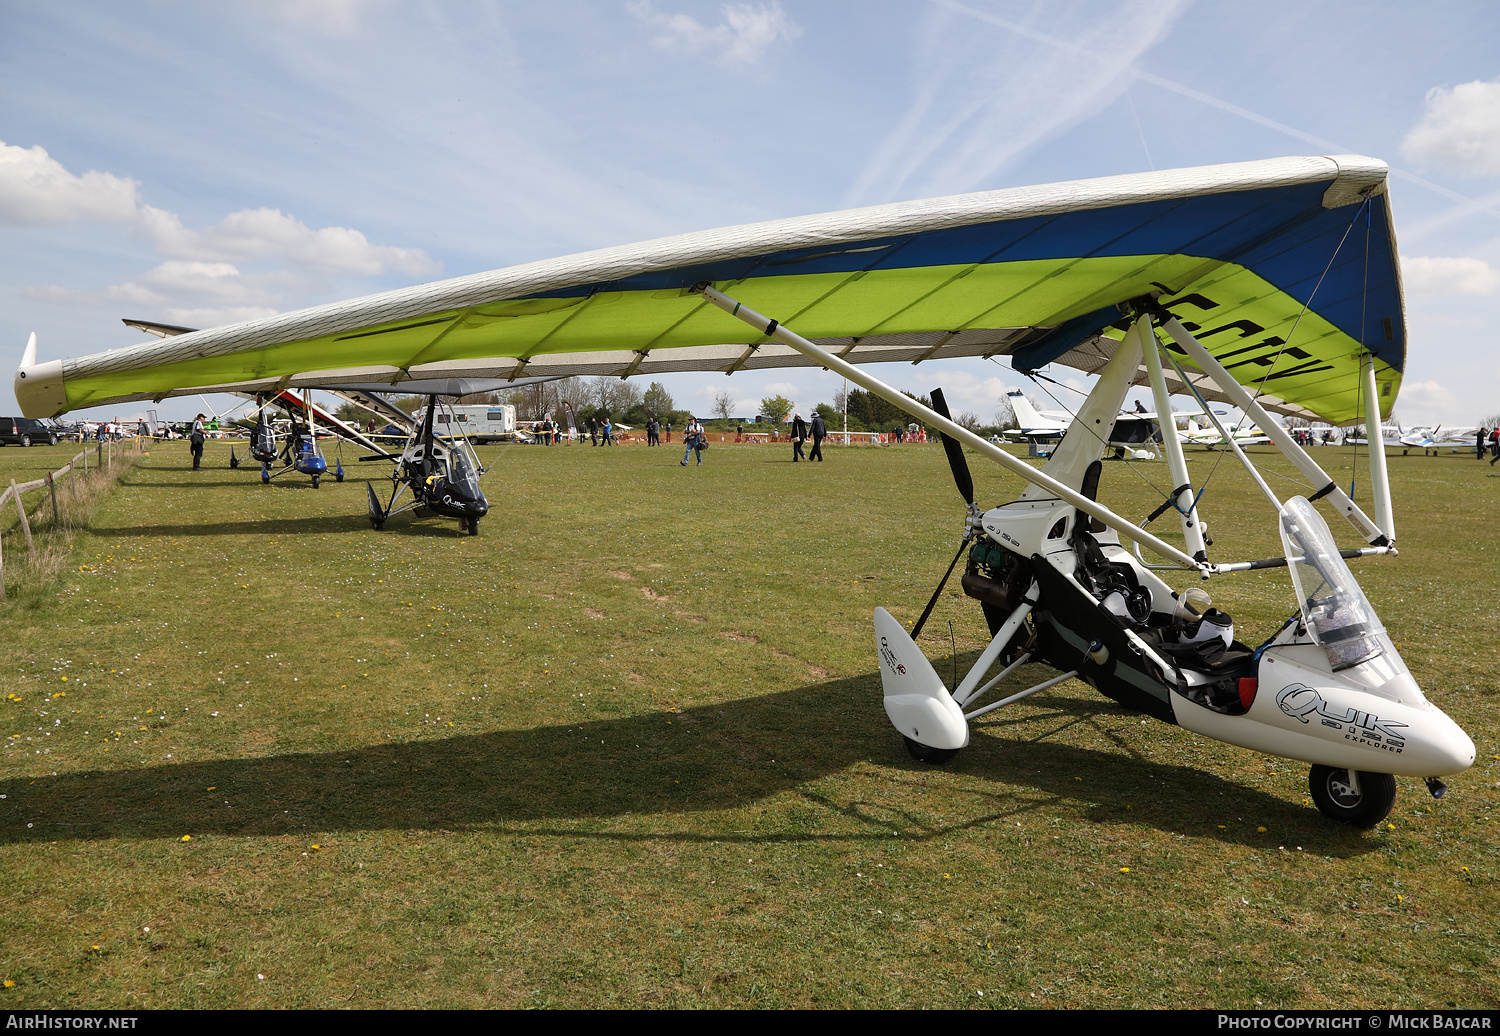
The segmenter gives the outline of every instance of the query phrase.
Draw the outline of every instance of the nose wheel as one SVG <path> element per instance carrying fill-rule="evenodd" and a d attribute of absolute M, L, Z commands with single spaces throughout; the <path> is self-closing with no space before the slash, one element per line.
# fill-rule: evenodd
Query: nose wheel
<path fill-rule="evenodd" d="M 1373 827 L 1386 817 L 1392 808 L 1396 797 L 1396 785 L 1393 775 L 1335 768 L 1315 764 L 1310 770 L 1309 785 L 1314 803 L 1323 814 L 1333 820 L 1362 828 Z"/>
<path fill-rule="evenodd" d="M 903 740 L 909 754 L 913 759 L 930 764 L 939 765 L 949 762 L 958 755 L 960 749 L 941 749 L 922 744 L 910 738 L 903 735 Z"/>

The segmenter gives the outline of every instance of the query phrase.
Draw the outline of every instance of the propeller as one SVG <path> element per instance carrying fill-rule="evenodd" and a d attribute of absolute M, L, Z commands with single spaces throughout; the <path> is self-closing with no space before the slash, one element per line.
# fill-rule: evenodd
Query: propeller
<path fill-rule="evenodd" d="M 972 505 L 975 501 L 973 480 L 960 442 L 952 436 L 942 434 L 942 440 L 947 458 L 957 487 L 967 504 Z M 933 389 L 931 397 L 934 410 L 943 417 L 951 420 L 951 415 L 941 389 Z"/>
<path fill-rule="evenodd" d="M 975 501 L 973 480 L 960 442 L 952 436 L 942 434 L 942 440 L 955 483 L 966 503 L 972 509 Z M 947 582 L 973 537 L 973 527 L 967 527 L 957 552 L 919 619 L 913 627 L 910 635 L 915 641 L 930 616 Z M 940 388 L 933 390 L 931 397 L 934 410 L 942 416 L 951 420 L 950 412 Z"/>

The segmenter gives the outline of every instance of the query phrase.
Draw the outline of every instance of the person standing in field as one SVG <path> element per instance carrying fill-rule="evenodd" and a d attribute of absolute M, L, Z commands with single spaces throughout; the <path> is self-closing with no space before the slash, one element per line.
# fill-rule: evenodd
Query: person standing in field
<path fill-rule="evenodd" d="M 193 460 L 193 470 L 200 470 L 203 453 L 205 437 L 204 424 L 204 415 L 200 412 L 193 421 L 190 437 L 190 450 Z"/>

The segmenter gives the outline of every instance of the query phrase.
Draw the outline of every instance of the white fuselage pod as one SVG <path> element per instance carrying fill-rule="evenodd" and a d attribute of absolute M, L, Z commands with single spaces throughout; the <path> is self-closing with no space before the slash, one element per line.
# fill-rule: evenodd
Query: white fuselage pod
<path fill-rule="evenodd" d="M 1453 720 L 1426 699 L 1413 678 L 1403 670 L 1394 674 L 1381 673 L 1379 658 L 1334 674 L 1323 649 L 1314 643 L 1273 645 L 1261 657 L 1257 671 L 1258 689 L 1249 711 L 1241 716 L 1224 715 L 1198 705 L 1173 692 L 1171 698 L 1175 718 L 1182 727 L 1231 744 L 1300 761 L 1334 767 L 1418 777 L 1447 776 L 1470 768 L 1476 755 L 1473 741 Z"/>
<path fill-rule="evenodd" d="M 891 723 L 906 737 L 928 747 L 944 750 L 964 748 L 969 742 L 968 724 L 960 708 L 927 659 L 900 623 L 883 608 L 876 607 L 874 614 L 876 643 L 884 694 L 884 706 Z"/>

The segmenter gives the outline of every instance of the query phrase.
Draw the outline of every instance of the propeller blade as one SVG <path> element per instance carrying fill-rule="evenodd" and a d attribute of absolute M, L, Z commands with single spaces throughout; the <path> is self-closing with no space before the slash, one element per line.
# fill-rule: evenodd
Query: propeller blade
<path fill-rule="evenodd" d="M 957 553 L 921 616 L 913 627 L 910 636 L 914 642 L 917 638 L 937 603 L 944 588 L 953 571 L 969 544 L 969 538 L 965 537 L 961 543 Z"/>
<path fill-rule="evenodd" d="M 960 442 L 948 435 L 943 435 L 942 440 L 955 482 L 960 493 L 968 504 L 973 504 L 975 499 L 973 480 Z M 951 416 L 941 389 L 933 389 L 931 396 L 934 410 L 942 416 L 951 420 Z"/>

